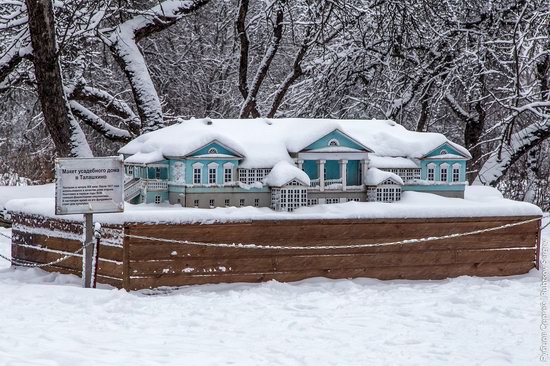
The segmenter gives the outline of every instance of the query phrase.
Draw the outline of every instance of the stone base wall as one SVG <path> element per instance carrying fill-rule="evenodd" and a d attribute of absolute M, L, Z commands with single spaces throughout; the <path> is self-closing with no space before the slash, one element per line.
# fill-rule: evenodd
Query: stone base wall
<path fill-rule="evenodd" d="M 218 207 L 233 206 L 237 207 L 242 206 L 247 206 L 270 207 L 271 201 L 271 192 L 253 192 L 220 192 L 198 193 L 188 193 L 184 194 L 180 193 L 169 193 L 169 202 L 172 204 L 180 204 L 185 207 L 211 208 L 210 201 L 214 201 L 213 207 Z M 198 205 L 194 205 L 196 200 L 198 200 Z M 244 200 L 244 204 L 241 205 L 241 200 Z M 230 201 L 226 205 L 226 200 Z"/>
<path fill-rule="evenodd" d="M 308 191 L 308 199 L 315 199 L 322 200 L 322 199 L 326 200 L 328 198 L 334 199 L 338 199 L 342 202 L 346 202 L 351 199 L 359 199 L 359 201 L 363 202 L 367 201 L 367 195 L 366 191 L 333 191 L 328 190 L 324 191 Z M 319 201 L 319 204 L 323 202 Z"/>

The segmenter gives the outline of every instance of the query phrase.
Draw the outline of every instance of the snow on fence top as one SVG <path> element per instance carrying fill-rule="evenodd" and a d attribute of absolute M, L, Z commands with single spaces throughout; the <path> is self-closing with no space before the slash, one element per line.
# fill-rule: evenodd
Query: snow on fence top
<path fill-rule="evenodd" d="M 351 202 L 336 204 L 303 207 L 291 212 L 276 212 L 268 208 L 244 207 L 234 207 L 207 209 L 189 208 L 166 204 L 162 205 L 146 204 L 134 205 L 126 203 L 125 212 L 116 214 L 94 214 L 94 219 L 102 223 L 121 224 L 134 222 L 153 223 L 197 223 L 206 224 L 210 223 L 239 222 L 256 220 L 341 219 L 380 219 L 473 217 L 496 216 L 537 216 L 542 215 L 541 209 L 529 203 L 507 200 L 494 188 L 482 186 L 468 186 L 465 192 L 465 199 L 442 197 L 434 194 L 404 191 L 400 201 L 392 203 L 370 202 Z M 55 218 L 53 197 L 45 199 L 22 199 L 12 200 L 7 203 L 8 211 Z M 82 221 L 82 215 L 67 215 L 58 218 L 66 220 Z"/>
<path fill-rule="evenodd" d="M 121 148 L 119 152 L 126 155 L 134 155 L 126 161 L 137 163 L 150 163 L 152 157 L 184 157 L 214 140 L 243 155 L 244 159 L 240 166 L 246 168 L 262 168 L 271 167 L 280 161 L 293 162 L 289 154 L 299 152 L 317 140 L 336 130 L 340 130 L 381 156 L 419 158 L 447 142 L 466 156 L 470 156 L 467 150 L 460 146 L 451 142 L 442 134 L 409 131 L 395 122 L 387 120 L 350 120 L 289 118 L 285 119 L 212 119 L 207 118 L 187 120 L 159 130 L 142 135 Z"/>

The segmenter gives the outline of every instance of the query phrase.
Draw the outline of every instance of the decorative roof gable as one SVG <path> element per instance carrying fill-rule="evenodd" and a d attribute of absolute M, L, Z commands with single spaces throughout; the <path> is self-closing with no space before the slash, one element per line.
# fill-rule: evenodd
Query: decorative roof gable
<path fill-rule="evenodd" d="M 214 140 L 193 151 L 186 155 L 187 158 L 191 156 L 196 157 L 226 157 L 230 156 L 234 157 L 243 158 L 243 155 L 240 153 L 223 144 L 217 140 Z"/>
<path fill-rule="evenodd" d="M 471 159 L 471 156 L 467 150 L 455 144 L 448 141 L 449 142 L 445 142 L 429 152 L 422 157 L 424 159 Z"/>
<path fill-rule="evenodd" d="M 347 134 L 338 129 L 336 129 L 331 132 L 319 138 L 309 145 L 302 149 L 302 151 L 336 151 L 339 149 L 343 151 L 356 151 L 372 152 L 372 150 L 361 143 Z"/>

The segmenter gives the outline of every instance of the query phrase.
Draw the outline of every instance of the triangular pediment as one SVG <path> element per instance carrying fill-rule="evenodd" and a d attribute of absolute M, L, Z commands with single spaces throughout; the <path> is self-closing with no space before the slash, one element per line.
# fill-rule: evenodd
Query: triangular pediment
<path fill-rule="evenodd" d="M 193 156 L 216 155 L 227 155 L 236 157 L 243 158 L 243 155 L 237 151 L 225 145 L 217 140 L 213 140 L 199 148 L 190 153 L 186 155 L 188 157 Z"/>
<path fill-rule="evenodd" d="M 309 151 L 322 150 L 329 148 L 335 148 L 339 147 L 343 148 L 356 150 L 362 152 L 373 152 L 373 151 L 352 137 L 338 129 L 336 129 L 318 139 L 317 139 L 301 150 L 304 151 Z"/>
<path fill-rule="evenodd" d="M 445 142 L 422 157 L 425 158 L 435 158 L 441 156 L 451 156 L 453 155 L 461 158 L 462 159 L 469 159 L 470 157 L 465 154 L 464 153 L 447 142 Z"/>

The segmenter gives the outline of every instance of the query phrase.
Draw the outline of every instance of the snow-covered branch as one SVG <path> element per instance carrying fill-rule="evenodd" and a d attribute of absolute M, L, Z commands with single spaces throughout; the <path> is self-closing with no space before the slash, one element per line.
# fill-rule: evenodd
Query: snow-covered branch
<path fill-rule="evenodd" d="M 142 132 L 148 132 L 164 127 L 163 113 L 159 97 L 152 80 L 145 60 L 138 46 L 138 42 L 145 37 L 169 27 L 186 15 L 195 11 L 209 2 L 209 0 L 192 0 L 187 1 L 163 1 L 156 6 L 130 19 L 119 25 L 107 35 L 102 36 L 103 41 L 108 45 L 115 59 L 129 81 L 142 123 Z"/>
<path fill-rule="evenodd" d="M 73 100 L 69 102 L 73 115 L 77 117 L 87 125 L 91 127 L 99 133 L 108 139 L 114 141 L 118 141 L 127 142 L 131 140 L 132 136 L 128 131 L 117 128 L 111 125 L 76 101 Z"/>
<path fill-rule="evenodd" d="M 100 105 L 108 112 L 118 117 L 126 124 L 133 135 L 139 135 L 140 131 L 140 121 L 138 116 L 136 116 L 134 112 L 127 103 L 117 98 L 106 91 L 95 87 L 85 86 L 77 87 L 70 97 L 71 99 L 93 103 Z"/>
<path fill-rule="evenodd" d="M 19 32 L 19 33 L 11 42 L 7 47 L 4 53 L 0 55 L 0 83 L 9 76 L 8 75 L 14 71 L 22 60 L 26 58 L 31 58 L 31 51 L 29 35 L 26 29 Z"/>
<path fill-rule="evenodd" d="M 496 185 L 503 177 L 511 166 L 520 158 L 532 148 L 537 146 L 550 137 L 550 120 L 548 119 L 542 123 L 535 123 L 528 126 L 513 134 L 510 143 L 502 146 L 499 157 L 498 151 L 494 151 L 483 165 L 480 170 L 475 182 L 479 184 L 490 185 Z"/>

